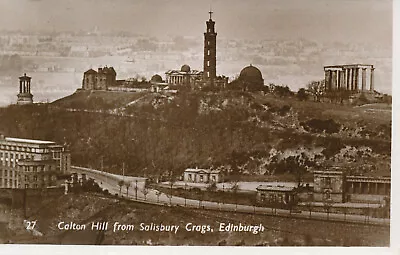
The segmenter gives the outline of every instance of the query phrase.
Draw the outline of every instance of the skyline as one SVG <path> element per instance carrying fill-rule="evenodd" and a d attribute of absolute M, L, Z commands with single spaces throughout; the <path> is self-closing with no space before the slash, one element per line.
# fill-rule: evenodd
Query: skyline
<path fill-rule="evenodd" d="M 204 30 L 205 22 L 211 5 L 214 13 L 212 18 L 217 21 L 217 29 L 222 37 L 253 40 L 272 39 L 292 39 L 305 38 L 315 41 L 338 41 L 354 43 L 366 42 L 388 47 L 392 46 L 392 2 L 388 0 L 381 1 L 371 0 L 339 0 L 335 1 L 319 0 L 304 0 L 300 1 L 290 0 L 283 1 L 271 0 L 254 0 L 245 2 L 237 0 L 225 1 L 217 0 L 206 2 L 189 0 L 183 2 L 176 0 L 158 0 L 140 1 L 118 0 L 113 1 L 105 0 L 91 0 L 81 1 L 75 0 L 61 1 L 55 6 L 51 0 L 1 0 L 0 29 L 31 31 L 41 30 L 52 31 L 90 31 L 96 27 L 101 31 L 118 30 L 158 37 L 168 35 L 198 36 L 199 32 Z"/>

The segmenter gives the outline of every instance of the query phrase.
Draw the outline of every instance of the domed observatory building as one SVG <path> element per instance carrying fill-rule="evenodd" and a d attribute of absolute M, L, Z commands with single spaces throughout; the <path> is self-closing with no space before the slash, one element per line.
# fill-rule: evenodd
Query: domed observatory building
<path fill-rule="evenodd" d="M 201 80 L 203 75 L 203 72 L 196 70 L 191 70 L 190 66 L 186 64 L 182 66 L 180 70 L 170 70 L 165 73 L 166 75 L 166 82 L 169 84 L 173 85 L 192 86 L 194 85 L 196 81 Z"/>
<path fill-rule="evenodd" d="M 233 86 L 241 88 L 242 90 L 249 91 L 259 91 L 264 89 L 264 80 L 261 72 L 258 68 L 251 65 L 242 69 L 239 76 L 237 80 L 233 82 Z"/>

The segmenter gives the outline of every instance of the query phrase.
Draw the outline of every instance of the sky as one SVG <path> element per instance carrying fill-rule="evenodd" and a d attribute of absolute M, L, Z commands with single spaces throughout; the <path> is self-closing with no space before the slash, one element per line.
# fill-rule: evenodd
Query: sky
<path fill-rule="evenodd" d="M 100 31 L 121 30 L 154 36 L 176 35 L 199 36 L 199 31 L 203 32 L 209 9 L 211 4 L 214 13 L 214 18 L 217 22 L 217 31 L 224 31 L 222 36 L 231 38 L 246 39 L 289 39 L 308 38 L 315 41 L 370 42 L 384 46 L 391 47 L 392 35 L 392 2 L 388 0 L 245 0 L 106 0 L 0 0 L 0 29 L 17 30 L 53 30 L 57 31 L 70 30 L 74 31 L 83 30 L 91 30 L 97 26 Z"/>

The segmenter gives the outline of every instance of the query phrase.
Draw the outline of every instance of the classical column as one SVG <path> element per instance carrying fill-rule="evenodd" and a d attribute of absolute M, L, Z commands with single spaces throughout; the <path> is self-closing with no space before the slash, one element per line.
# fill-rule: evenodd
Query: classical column
<path fill-rule="evenodd" d="M 350 193 L 355 193 L 354 190 L 354 184 L 355 183 L 351 182 L 351 189 Z"/>
<path fill-rule="evenodd" d="M 20 91 L 19 89 L 20 92 L 18 93 L 22 93 L 22 81 L 20 81 Z"/>
<path fill-rule="evenodd" d="M 330 86 L 330 72 L 329 70 L 325 70 L 325 90 L 329 90 L 328 89 Z"/>
<path fill-rule="evenodd" d="M 362 91 L 364 92 L 366 89 L 366 68 L 362 68 Z"/>
<path fill-rule="evenodd" d="M 370 91 L 374 91 L 374 72 L 375 68 L 373 67 L 371 67 L 370 80 Z"/>
<path fill-rule="evenodd" d="M 341 89 L 345 89 L 346 88 L 345 81 L 346 81 L 345 72 L 346 71 L 343 70 L 339 71 L 340 75 L 340 84 L 339 88 Z"/>
<path fill-rule="evenodd" d="M 336 70 L 336 88 L 334 89 L 338 90 L 340 87 L 341 86 L 340 82 L 341 78 L 341 74 L 339 70 Z"/>
<path fill-rule="evenodd" d="M 360 192 L 358 193 L 363 194 L 363 192 L 362 185 L 363 187 L 362 182 L 359 182 L 359 184 Z"/>
<path fill-rule="evenodd" d="M 378 195 L 378 183 L 375 183 L 375 193 L 374 194 Z"/>
<path fill-rule="evenodd" d="M 350 67 L 348 70 L 348 89 L 351 90 L 352 90 L 352 80 L 353 82 L 352 74 L 353 76 L 352 70 Z"/>
<path fill-rule="evenodd" d="M 349 90 L 349 76 L 350 72 L 349 74 L 349 69 L 346 68 L 345 71 L 345 79 L 346 89 Z"/>
<path fill-rule="evenodd" d="M 357 92 L 359 89 L 359 68 L 355 68 L 355 77 L 354 75 L 355 81 L 354 88 Z"/>
<path fill-rule="evenodd" d="M 331 89 L 335 89 L 337 86 L 337 73 L 336 71 L 332 71 L 332 77 L 331 81 L 332 79 Z"/>
<path fill-rule="evenodd" d="M 367 186 L 367 194 L 370 194 L 370 184 L 368 181 Z"/>

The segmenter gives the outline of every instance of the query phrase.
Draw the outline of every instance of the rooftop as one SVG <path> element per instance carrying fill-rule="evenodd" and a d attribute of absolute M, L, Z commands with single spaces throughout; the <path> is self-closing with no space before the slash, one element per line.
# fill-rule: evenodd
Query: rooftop
<path fill-rule="evenodd" d="M 189 168 L 185 170 L 185 172 L 200 173 L 198 172 L 211 173 L 220 173 L 220 170 L 216 170 L 204 169 L 197 169 L 199 168 L 192 169 L 194 168 Z"/>
<path fill-rule="evenodd" d="M 280 185 L 260 185 L 255 189 L 259 190 L 268 191 L 276 191 L 289 192 L 293 190 L 295 188 L 293 187 L 286 186 Z"/>
<path fill-rule="evenodd" d="M 5 140 L 10 142 L 25 143 L 33 144 L 50 145 L 55 145 L 55 142 L 50 141 L 38 140 L 28 139 L 16 138 L 6 137 Z"/>

